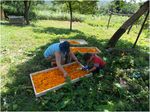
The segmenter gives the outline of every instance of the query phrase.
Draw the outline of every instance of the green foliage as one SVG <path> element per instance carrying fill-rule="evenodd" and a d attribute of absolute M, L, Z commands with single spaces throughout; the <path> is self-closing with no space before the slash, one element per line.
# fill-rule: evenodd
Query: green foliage
<path fill-rule="evenodd" d="M 83 1 L 79 2 L 79 5 L 74 6 L 75 11 L 76 11 L 82 14 L 95 14 L 96 13 L 98 8 L 97 7 L 97 2 L 99 1 L 95 0 L 92 0 L 94 1 Z"/>
<path fill-rule="evenodd" d="M 72 8 L 73 12 L 75 12 L 81 14 L 95 14 L 97 11 L 97 4 L 98 0 L 87 1 L 85 0 L 80 0 L 76 1 L 71 1 Z M 60 9 L 57 8 L 57 10 L 64 12 L 69 12 L 68 5 L 68 1 L 63 1 L 55 0 L 51 3 L 53 3 L 53 7 L 60 7 L 58 8 Z"/>
<path fill-rule="evenodd" d="M 109 11 L 114 12 L 125 14 L 131 14 L 135 13 L 138 9 L 140 5 L 138 3 L 134 2 L 135 3 L 129 2 L 128 2 L 121 0 L 117 1 L 119 0 L 115 0 L 111 2 L 108 7 L 109 9 Z"/>
<path fill-rule="evenodd" d="M 125 2 L 126 1 L 121 0 L 117 1 L 119 0 L 115 0 L 111 2 L 110 11 L 113 12 L 120 12 L 121 8 L 124 6 Z"/>
<path fill-rule="evenodd" d="M 139 8 L 139 5 L 137 3 L 133 3 L 130 2 L 126 3 L 122 6 L 122 8 L 120 12 L 124 14 L 132 14 L 136 12 Z"/>
<path fill-rule="evenodd" d="M 23 15 L 24 9 L 19 7 L 24 7 L 24 3 L 19 1 L 6 1 L 1 3 L 3 10 L 4 8 L 5 13 L 7 13 L 9 15 Z"/>
<path fill-rule="evenodd" d="M 134 57 L 131 56 L 124 56 L 117 58 L 112 63 L 114 65 L 118 67 L 120 67 L 121 66 L 122 68 L 127 69 L 127 68 L 134 67 Z M 121 65 L 122 65 L 122 66 Z"/>
<path fill-rule="evenodd" d="M 4 11 L 7 15 L 13 15 L 20 16 L 24 16 L 24 2 L 22 1 L 18 1 L 13 0 L 9 1 L 2 1 L 2 3 L 1 4 Z M 36 6 L 38 4 L 43 4 L 43 1 L 36 1 L 32 2 L 31 0 L 31 5 L 29 11 L 30 9 L 29 14 L 30 15 L 29 18 L 32 19 L 35 17 L 35 13 L 33 12 L 34 6 Z"/>

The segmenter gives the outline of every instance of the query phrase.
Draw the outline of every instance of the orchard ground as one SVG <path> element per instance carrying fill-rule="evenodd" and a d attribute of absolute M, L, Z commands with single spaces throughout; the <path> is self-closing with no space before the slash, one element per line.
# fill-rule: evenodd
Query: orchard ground
<path fill-rule="evenodd" d="M 132 29 L 129 34 L 125 33 L 117 43 L 116 48 L 121 49 L 110 53 L 105 50 L 105 47 L 108 41 L 115 32 L 123 23 L 128 17 L 117 16 L 113 16 L 109 28 L 107 29 L 108 16 L 100 16 L 96 18 L 95 17 L 87 19 L 82 22 L 73 22 L 73 29 L 71 32 L 69 29 L 69 21 L 47 20 L 40 20 L 32 21 L 29 26 L 20 26 L 10 25 L 5 21 L 1 21 L 1 66 L 1 108 L 3 111 L 8 110 L 15 110 L 19 111 L 32 110 L 65 110 L 63 111 L 70 110 L 98 110 L 108 110 L 112 111 L 119 110 L 147 110 L 148 112 L 149 106 L 149 81 L 148 70 L 149 54 L 148 56 L 149 48 L 148 29 L 144 29 L 144 30 L 140 37 L 136 47 L 133 51 L 130 49 L 132 47 L 135 40 L 140 29 L 140 25 L 134 25 Z M 46 48 L 51 44 L 55 42 L 59 42 L 59 38 L 66 38 L 85 39 L 89 43 L 88 46 L 93 46 L 98 47 L 102 51 L 99 55 L 106 60 L 107 64 L 106 68 L 98 74 L 92 77 L 88 78 L 82 78 L 80 82 L 73 84 L 68 83 L 67 85 L 60 89 L 56 91 L 49 92 L 46 95 L 39 98 L 35 98 L 29 74 L 34 72 L 49 68 L 51 64 L 44 60 L 43 53 Z M 119 77 L 123 77 L 127 82 L 129 88 L 123 88 L 120 86 L 118 86 L 119 82 Z M 140 74 L 141 77 L 137 78 L 132 78 L 133 74 Z M 100 78 L 101 75 L 104 75 L 103 79 Z M 79 55 L 79 60 L 83 57 Z M 129 51 L 125 49 L 129 49 Z"/>

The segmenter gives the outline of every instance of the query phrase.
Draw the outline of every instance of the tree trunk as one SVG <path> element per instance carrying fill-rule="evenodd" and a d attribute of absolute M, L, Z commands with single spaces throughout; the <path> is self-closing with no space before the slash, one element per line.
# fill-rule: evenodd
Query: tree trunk
<path fill-rule="evenodd" d="M 130 29 L 131 30 L 133 25 L 131 25 L 128 30 L 127 33 L 128 35 L 130 33 Z"/>
<path fill-rule="evenodd" d="M 120 28 L 116 31 L 109 41 L 107 45 L 107 48 L 115 47 L 116 44 L 119 39 L 125 32 L 130 25 L 133 25 L 134 22 L 140 18 L 138 17 L 141 17 L 149 8 L 149 1 L 148 1 L 144 3 L 137 12 L 130 17 Z"/>
<path fill-rule="evenodd" d="M 29 10 L 31 2 L 32 1 L 24 1 L 24 5 L 25 7 L 24 11 L 24 15 L 26 22 L 27 26 L 28 25 L 30 24 L 29 19 Z"/>
<path fill-rule="evenodd" d="M 2 7 L 2 6 L 1 4 L 0 13 L 0 20 L 4 20 L 5 18 L 4 11 Z"/>
<path fill-rule="evenodd" d="M 72 30 L 72 8 L 71 1 L 68 2 L 69 4 L 70 16 L 70 30 Z"/>

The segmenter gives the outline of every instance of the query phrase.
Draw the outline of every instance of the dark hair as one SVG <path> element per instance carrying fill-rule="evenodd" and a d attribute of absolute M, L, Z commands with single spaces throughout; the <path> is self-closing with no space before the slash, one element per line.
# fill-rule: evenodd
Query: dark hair
<path fill-rule="evenodd" d="M 65 41 L 61 43 L 60 44 L 59 46 L 61 51 L 63 54 L 68 54 L 70 51 L 70 43 L 67 41 Z"/>
<path fill-rule="evenodd" d="M 84 60 L 86 61 L 90 59 L 92 55 L 93 54 L 87 53 L 86 52 L 83 56 Z"/>

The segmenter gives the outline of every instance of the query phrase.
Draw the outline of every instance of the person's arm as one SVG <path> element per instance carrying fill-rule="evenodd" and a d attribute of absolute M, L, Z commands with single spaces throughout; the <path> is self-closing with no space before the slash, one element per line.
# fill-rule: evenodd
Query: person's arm
<path fill-rule="evenodd" d="M 61 64 L 61 54 L 58 52 L 55 53 L 56 63 L 59 69 L 64 75 L 65 78 L 67 75 L 67 73 L 64 69 Z"/>
<path fill-rule="evenodd" d="M 94 66 L 89 70 L 87 71 L 92 72 L 95 70 L 97 69 L 95 68 L 99 67 L 99 64 L 98 63 L 94 63 Z"/>
<path fill-rule="evenodd" d="M 77 57 L 74 55 L 75 54 L 70 51 L 69 53 L 70 57 L 78 63 L 80 62 L 78 60 Z"/>
<path fill-rule="evenodd" d="M 91 72 L 97 69 L 96 68 L 94 65 L 92 68 L 87 71 L 89 72 Z"/>

